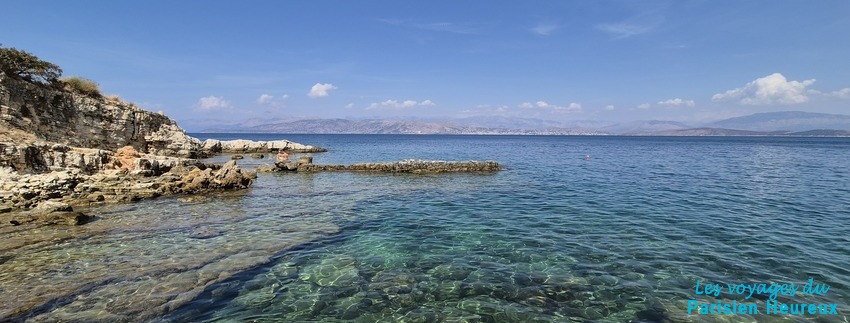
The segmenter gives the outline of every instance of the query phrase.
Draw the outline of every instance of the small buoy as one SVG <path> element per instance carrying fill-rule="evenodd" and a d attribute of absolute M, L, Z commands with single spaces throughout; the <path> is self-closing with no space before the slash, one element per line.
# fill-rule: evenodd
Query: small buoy
<path fill-rule="evenodd" d="M 590 160 L 590 155 L 586 155 L 585 158 L 585 160 Z"/>

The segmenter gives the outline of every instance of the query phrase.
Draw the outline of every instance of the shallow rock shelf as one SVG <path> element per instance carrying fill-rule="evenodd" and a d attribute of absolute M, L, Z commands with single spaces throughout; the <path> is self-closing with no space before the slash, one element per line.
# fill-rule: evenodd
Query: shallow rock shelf
<path fill-rule="evenodd" d="M 278 162 L 273 166 L 263 167 L 258 170 L 267 172 L 284 171 L 310 172 L 329 171 L 345 171 L 362 172 L 385 173 L 403 173 L 422 174 L 445 173 L 486 173 L 495 172 L 501 170 L 499 163 L 495 161 L 439 161 L 417 160 L 404 160 L 393 162 L 363 163 L 348 165 L 319 165 L 301 161 L 297 162 Z"/>

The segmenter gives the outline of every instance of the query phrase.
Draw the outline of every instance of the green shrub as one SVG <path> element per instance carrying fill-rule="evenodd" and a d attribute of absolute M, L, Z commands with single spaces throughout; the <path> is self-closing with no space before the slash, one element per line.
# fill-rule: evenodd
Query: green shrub
<path fill-rule="evenodd" d="M 7 74 L 16 76 L 29 81 L 34 82 L 55 84 L 62 73 L 61 67 L 42 60 L 28 52 L 12 48 L 6 48 L 0 47 L 0 70 Z"/>
<path fill-rule="evenodd" d="M 91 80 L 80 77 L 66 77 L 59 80 L 63 83 L 66 90 L 72 91 L 93 97 L 101 97 L 102 95 L 99 88 L 99 85 L 95 82 Z"/>

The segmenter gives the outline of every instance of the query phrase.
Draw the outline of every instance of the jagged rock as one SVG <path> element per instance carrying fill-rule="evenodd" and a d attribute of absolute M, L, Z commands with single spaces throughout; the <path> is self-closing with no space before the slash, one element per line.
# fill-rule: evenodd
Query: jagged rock
<path fill-rule="evenodd" d="M 222 166 L 221 169 L 215 172 L 211 181 L 215 184 L 214 188 L 224 189 L 241 188 L 246 188 L 251 185 L 254 179 L 256 179 L 256 172 L 252 172 L 248 171 L 244 172 L 238 168 L 235 161 L 230 161 Z"/>
<path fill-rule="evenodd" d="M 244 156 L 241 154 L 233 154 L 231 157 L 231 159 L 236 160 L 240 159 L 244 159 Z"/>
<path fill-rule="evenodd" d="M 210 168 L 202 170 L 198 169 L 194 169 L 184 176 L 181 182 L 182 184 L 181 190 L 184 192 L 196 192 L 200 190 L 215 189 L 238 189 L 250 187 L 256 177 L 256 172 L 250 171 L 243 172 L 237 165 L 235 161 L 229 161 L 216 171 Z"/>
<path fill-rule="evenodd" d="M 220 140 L 212 139 L 208 139 L 203 142 L 202 146 L 202 150 L 210 154 L 214 154 L 221 153 L 222 151 L 222 147 L 221 142 Z"/>
<path fill-rule="evenodd" d="M 90 221 L 92 217 L 82 213 L 74 211 L 72 207 L 66 203 L 51 201 L 45 201 L 33 209 L 28 211 L 22 212 L 13 216 L 9 222 L 14 225 L 18 225 L 30 223 L 43 224 L 56 224 L 81 225 Z"/>
<path fill-rule="evenodd" d="M 261 159 L 265 158 L 265 155 L 261 153 L 255 153 L 250 155 L 252 156 L 250 157 L 257 159 Z"/>

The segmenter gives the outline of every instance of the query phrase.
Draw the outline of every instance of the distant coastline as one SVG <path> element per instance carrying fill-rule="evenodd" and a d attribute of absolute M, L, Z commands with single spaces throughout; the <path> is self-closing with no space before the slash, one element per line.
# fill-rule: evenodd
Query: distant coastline
<path fill-rule="evenodd" d="M 261 125 L 254 121 L 231 124 L 208 125 L 198 124 L 185 128 L 194 128 L 196 133 L 275 133 L 298 134 L 434 134 L 457 135 L 574 135 L 589 136 L 612 135 L 639 136 L 781 136 L 804 137 L 850 137 L 850 116 L 846 115 L 814 113 L 797 111 L 780 112 L 761 113 L 727 119 L 699 125 L 691 125 L 675 121 L 649 120 L 618 123 L 585 120 L 560 123 L 546 120 L 530 119 L 507 119 L 499 117 L 433 120 L 377 119 L 351 120 L 347 119 L 307 119 L 284 121 L 267 121 Z"/>
<path fill-rule="evenodd" d="M 537 131 L 515 132 L 510 131 L 498 132 L 441 133 L 377 132 L 370 133 L 360 132 L 345 133 L 341 132 L 332 133 L 316 132 L 261 132 L 239 131 L 205 131 L 188 133 L 194 137 L 211 137 L 210 135 L 220 134 L 235 135 L 265 134 L 272 135 L 276 134 L 285 135 L 444 135 L 451 136 L 455 135 L 464 136 L 577 136 L 646 137 L 818 137 L 841 138 L 850 137 L 850 131 L 825 129 L 794 132 L 780 132 L 776 131 L 766 132 L 711 128 L 696 128 L 690 129 L 644 133 L 629 133 L 625 134 L 603 133 L 578 133 Z M 238 135 L 232 138 L 240 138 Z"/>

